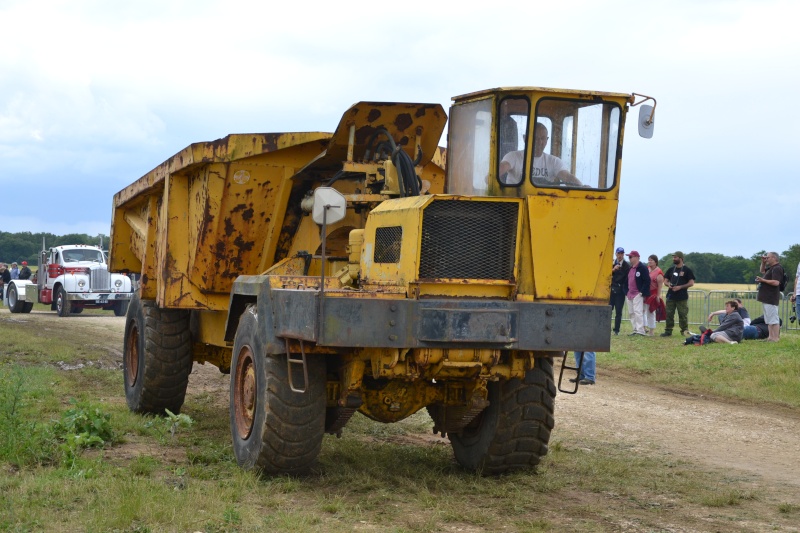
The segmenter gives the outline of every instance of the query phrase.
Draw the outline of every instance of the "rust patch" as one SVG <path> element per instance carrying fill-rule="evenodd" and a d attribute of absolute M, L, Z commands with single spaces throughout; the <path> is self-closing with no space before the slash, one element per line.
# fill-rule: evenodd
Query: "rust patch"
<path fill-rule="evenodd" d="M 420 107 L 416 110 L 415 115 L 415 117 L 418 118 L 424 117 L 426 113 L 427 109 L 424 107 Z"/>
<path fill-rule="evenodd" d="M 395 120 L 394 124 L 398 131 L 403 131 L 407 128 L 413 124 L 413 119 L 409 113 L 402 113 L 397 116 Z"/>
<path fill-rule="evenodd" d="M 243 220 L 245 221 L 249 221 L 253 218 L 254 212 L 254 211 L 252 207 L 243 211 L 242 216 Z"/>
<path fill-rule="evenodd" d="M 264 143 L 262 146 L 262 152 L 269 152 L 278 150 L 278 138 L 280 134 L 269 134 L 264 136 Z"/>
<path fill-rule="evenodd" d="M 226 218 L 224 222 L 225 224 L 225 230 L 224 230 L 227 237 L 231 236 L 235 230 L 235 228 L 230 218 Z"/>
<path fill-rule="evenodd" d="M 380 110 L 374 108 L 372 109 L 371 109 L 368 115 L 367 120 L 369 122 L 373 122 L 381 117 L 382 114 Z"/>
<path fill-rule="evenodd" d="M 234 239 L 234 243 L 240 250 L 249 252 L 253 249 L 254 245 L 254 241 L 246 241 L 239 235 Z"/>

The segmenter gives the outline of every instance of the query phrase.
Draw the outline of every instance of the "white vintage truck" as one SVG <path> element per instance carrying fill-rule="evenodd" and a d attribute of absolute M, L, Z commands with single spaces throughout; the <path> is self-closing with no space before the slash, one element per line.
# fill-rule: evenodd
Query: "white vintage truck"
<path fill-rule="evenodd" d="M 5 288 L 5 302 L 12 313 L 29 313 L 35 302 L 50 304 L 60 317 L 64 317 L 82 312 L 86 308 L 99 308 L 114 311 L 115 316 L 125 316 L 133 291 L 132 280 L 126 275 L 109 272 L 104 252 L 99 247 L 84 245 L 63 245 L 41 251 L 38 271 L 35 280 L 12 280 Z"/>

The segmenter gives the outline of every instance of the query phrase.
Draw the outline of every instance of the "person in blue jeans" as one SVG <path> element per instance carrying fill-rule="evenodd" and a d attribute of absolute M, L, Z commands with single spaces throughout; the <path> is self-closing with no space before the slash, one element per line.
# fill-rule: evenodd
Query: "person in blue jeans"
<path fill-rule="evenodd" d="M 574 354 L 576 367 L 581 367 L 580 374 L 577 379 L 576 377 L 569 380 L 573 383 L 578 382 L 582 385 L 591 385 L 595 384 L 595 362 L 596 356 L 595 352 L 588 351 L 584 352 L 575 351 Z M 584 364 L 581 366 L 581 362 Z"/>

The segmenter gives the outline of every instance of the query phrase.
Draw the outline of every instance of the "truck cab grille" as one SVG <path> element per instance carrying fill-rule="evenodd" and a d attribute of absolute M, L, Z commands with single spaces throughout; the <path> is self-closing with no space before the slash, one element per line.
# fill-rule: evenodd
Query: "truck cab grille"
<path fill-rule="evenodd" d="M 459 200 L 441 200 L 432 202 L 424 210 L 423 217 L 419 279 L 439 279 L 446 278 L 504 280 L 513 281 L 519 206 L 518 202 L 471 201 Z"/>
<path fill-rule="evenodd" d="M 110 291 L 110 274 L 106 268 L 99 268 L 97 269 L 92 269 L 90 273 L 90 285 L 92 291 Z"/>

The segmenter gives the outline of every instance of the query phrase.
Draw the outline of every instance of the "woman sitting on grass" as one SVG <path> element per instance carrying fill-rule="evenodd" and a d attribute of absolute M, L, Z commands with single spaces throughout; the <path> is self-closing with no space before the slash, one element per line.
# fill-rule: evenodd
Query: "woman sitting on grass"
<path fill-rule="evenodd" d="M 731 344 L 737 344 L 742 341 L 744 328 L 743 320 L 738 311 L 738 303 L 734 300 L 730 300 L 725 303 L 725 316 L 721 318 L 720 326 L 712 331 L 710 335 L 711 340 L 715 342 Z M 705 332 L 707 328 L 701 327 L 701 332 Z"/>

